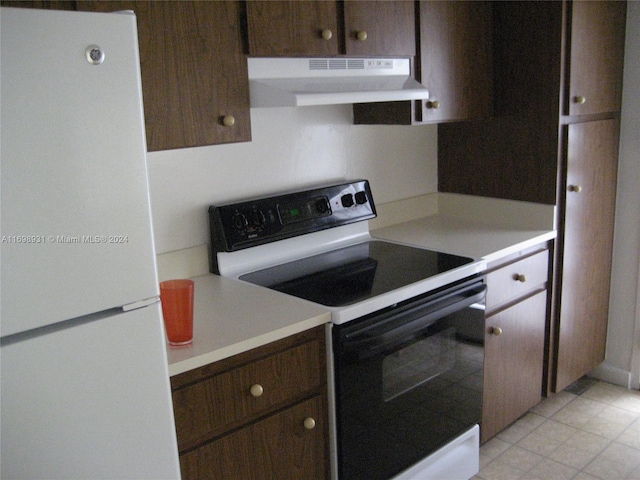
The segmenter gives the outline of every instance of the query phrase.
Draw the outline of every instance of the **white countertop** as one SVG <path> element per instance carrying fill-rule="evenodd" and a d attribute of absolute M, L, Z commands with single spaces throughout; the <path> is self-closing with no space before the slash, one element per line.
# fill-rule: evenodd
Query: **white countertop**
<path fill-rule="evenodd" d="M 176 375 L 269 343 L 329 322 L 331 318 L 330 312 L 323 308 L 268 289 L 212 274 L 208 274 L 193 278 L 195 283 L 194 296 L 194 340 L 192 345 L 181 347 L 167 347 L 167 352 L 170 376 Z"/>
<path fill-rule="evenodd" d="M 375 237 L 453 254 L 483 259 L 489 262 L 526 248 L 556 238 L 556 230 L 534 230 L 522 227 L 488 224 L 484 222 L 457 218 L 445 215 L 433 215 L 427 217 L 371 231 L 371 235 Z"/>

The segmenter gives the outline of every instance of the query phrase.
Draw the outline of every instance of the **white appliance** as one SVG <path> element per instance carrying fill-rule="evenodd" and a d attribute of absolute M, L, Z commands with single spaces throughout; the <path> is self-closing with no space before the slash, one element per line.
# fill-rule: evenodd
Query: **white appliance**
<path fill-rule="evenodd" d="M 132 13 L 108 14 L 1 8 L 1 83 L 1 344 L 1 478 L 69 478 L 180 478 L 180 474 L 151 225 L 136 20 Z"/>
<path fill-rule="evenodd" d="M 417 100 L 428 100 L 429 90 L 412 77 L 411 62 L 409 58 L 352 58 L 343 57 L 315 58 L 275 58 L 251 57 L 247 59 L 250 84 L 250 102 L 252 108 L 279 107 L 296 107 L 301 106 Z"/>

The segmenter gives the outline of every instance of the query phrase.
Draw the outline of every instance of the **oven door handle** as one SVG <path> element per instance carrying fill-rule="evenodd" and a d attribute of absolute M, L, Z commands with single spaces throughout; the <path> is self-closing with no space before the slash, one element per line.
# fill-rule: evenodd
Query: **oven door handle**
<path fill-rule="evenodd" d="M 379 351 L 394 343 L 404 341 L 408 335 L 412 335 L 425 329 L 445 317 L 453 313 L 483 302 L 486 296 L 487 285 L 483 284 L 479 286 L 476 285 L 468 291 L 456 292 L 455 296 L 456 300 L 448 298 L 424 305 L 420 305 L 416 308 L 407 312 L 398 312 L 397 317 L 406 315 L 416 318 L 396 327 L 391 327 L 383 332 L 379 326 L 374 326 L 347 334 L 344 339 L 340 350 L 344 353 L 356 350 L 366 350 L 366 356 L 374 355 Z M 460 294 L 472 293 L 459 300 Z"/>

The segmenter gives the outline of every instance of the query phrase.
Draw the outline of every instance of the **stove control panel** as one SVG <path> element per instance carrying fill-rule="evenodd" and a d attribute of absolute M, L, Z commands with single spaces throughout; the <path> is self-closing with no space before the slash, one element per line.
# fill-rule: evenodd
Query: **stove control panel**
<path fill-rule="evenodd" d="M 376 217 L 375 208 L 368 180 L 359 180 L 335 185 L 324 186 L 229 204 L 209 207 L 209 213 L 212 247 L 213 253 L 234 251 L 287 238 Z"/>

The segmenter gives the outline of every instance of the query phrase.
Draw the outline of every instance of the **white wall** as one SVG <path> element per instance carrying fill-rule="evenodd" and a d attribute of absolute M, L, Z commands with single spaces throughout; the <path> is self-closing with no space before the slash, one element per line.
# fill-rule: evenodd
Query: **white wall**
<path fill-rule="evenodd" d="M 622 116 L 618 180 L 618 188 L 611 295 L 606 361 L 595 373 L 598 377 L 635 389 L 640 388 L 640 190 L 640 95 L 640 31 L 640 1 L 629 1 L 628 5 Z"/>
<path fill-rule="evenodd" d="M 365 178 L 370 180 L 376 203 L 382 203 L 437 192 L 437 129 L 435 125 L 410 127 L 402 126 L 353 126 L 351 105 L 315 107 L 251 109 L 253 142 L 149 153 L 149 174 L 156 249 L 159 254 L 209 243 L 207 206 L 219 202 L 225 202 L 321 182 L 346 179 Z"/>

